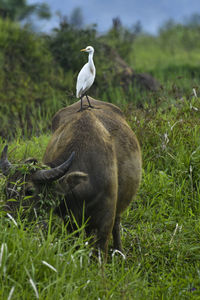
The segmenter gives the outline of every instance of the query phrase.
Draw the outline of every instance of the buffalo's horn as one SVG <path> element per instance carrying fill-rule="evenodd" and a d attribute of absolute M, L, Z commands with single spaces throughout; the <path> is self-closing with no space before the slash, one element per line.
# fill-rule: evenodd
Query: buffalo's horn
<path fill-rule="evenodd" d="M 7 155 L 8 145 L 6 145 L 3 150 L 1 154 L 0 164 L 0 168 L 2 171 L 4 175 L 8 175 L 9 173 L 9 171 L 12 165 L 8 160 Z"/>
<path fill-rule="evenodd" d="M 50 182 L 58 179 L 65 175 L 65 174 L 68 170 L 73 160 L 75 153 L 76 152 L 72 152 L 72 153 L 67 161 L 66 161 L 60 165 L 49 170 L 40 170 L 36 172 L 33 176 L 33 181 L 40 182 Z"/>

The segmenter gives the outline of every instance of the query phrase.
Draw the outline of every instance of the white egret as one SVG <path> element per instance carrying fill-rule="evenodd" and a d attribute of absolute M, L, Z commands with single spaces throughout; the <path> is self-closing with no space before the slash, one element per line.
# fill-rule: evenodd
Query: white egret
<path fill-rule="evenodd" d="M 82 49 L 79 51 L 89 52 L 88 61 L 83 67 L 79 73 L 77 78 L 76 89 L 76 96 L 77 98 L 81 98 L 81 111 L 83 108 L 82 103 L 82 99 L 85 94 L 86 97 L 90 108 L 92 106 L 86 93 L 87 90 L 91 87 L 93 83 L 95 78 L 96 72 L 95 66 L 93 61 L 94 49 L 92 46 L 88 46 L 84 49 Z"/>

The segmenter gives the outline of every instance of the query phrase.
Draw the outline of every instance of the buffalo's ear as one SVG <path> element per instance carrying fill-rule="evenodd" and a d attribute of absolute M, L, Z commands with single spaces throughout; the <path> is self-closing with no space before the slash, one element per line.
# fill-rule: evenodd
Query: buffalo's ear
<path fill-rule="evenodd" d="M 75 171 L 76 172 L 72 172 L 68 174 L 67 173 L 66 180 L 67 182 L 71 189 L 72 189 L 79 184 L 87 181 L 88 179 L 88 174 L 87 174 L 83 172 Z"/>
<path fill-rule="evenodd" d="M 26 158 L 25 163 L 30 164 L 28 163 L 33 163 L 35 166 L 38 162 L 39 161 L 35 158 L 31 158 L 33 157 L 27 159 Z"/>

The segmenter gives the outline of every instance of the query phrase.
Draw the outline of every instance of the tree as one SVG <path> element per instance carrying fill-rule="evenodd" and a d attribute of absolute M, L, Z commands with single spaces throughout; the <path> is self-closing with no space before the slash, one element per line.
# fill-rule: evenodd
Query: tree
<path fill-rule="evenodd" d="M 199 28 L 200 26 L 200 14 L 196 13 L 195 13 L 190 16 L 186 18 L 185 19 L 184 25 L 187 27 L 195 29 L 195 28 Z"/>
<path fill-rule="evenodd" d="M 71 14 L 70 19 L 70 24 L 74 27 L 78 29 L 82 28 L 83 24 L 83 16 L 81 8 L 78 7 L 74 9 Z"/>
<path fill-rule="evenodd" d="M 106 36 L 104 36 L 104 39 L 106 43 L 117 51 L 123 59 L 128 60 L 128 57 L 132 50 L 134 40 L 136 36 L 135 28 L 133 26 L 133 30 L 125 27 L 122 23 L 120 18 L 119 17 L 115 17 L 112 21 L 113 23 L 111 28 L 108 32 Z"/>
<path fill-rule="evenodd" d="M 53 34 L 49 38 L 49 47 L 55 59 L 65 71 L 70 70 L 76 72 L 80 69 L 85 62 L 86 58 L 84 55 L 80 55 L 80 49 L 90 45 L 94 46 L 97 50 L 96 46 L 98 42 L 96 35 L 96 29 L 94 25 L 88 28 L 77 28 L 77 26 L 71 24 L 71 19 L 69 23 L 67 16 L 60 15 L 60 23 L 58 28 L 55 28 Z"/>
<path fill-rule="evenodd" d="M 48 5 L 44 3 L 38 4 L 39 3 L 33 4 L 31 5 L 27 4 L 27 0 L 0 0 L 0 17 L 4 19 L 9 19 L 13 21 L 22 21 L 26 19 L 30 16 L 34 14 L 36 14 L 39 18 L 46 19 L 51 17 L 50 11 Z"/>

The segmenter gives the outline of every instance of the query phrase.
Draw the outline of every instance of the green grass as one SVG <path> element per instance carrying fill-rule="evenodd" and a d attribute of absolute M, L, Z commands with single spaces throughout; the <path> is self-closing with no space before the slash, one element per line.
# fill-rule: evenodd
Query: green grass
<path fill-rule="evenodd" d="M 182 26 L 174 26 L 174 28 L 161 30 L 158 36 L 152 36 L 144 34 L 138 36 L 135 40 L 133 44 L 133 49 L 129 56 L 129 62 L 135 69 L 148 72 L 150 70 L 154 69 L 167 68 L 168 66 L 181 67 L 184 65 L 188 65 L 195 68 L 199 65 L 200 58 L 200 54 L 198 50 L 199 46 L 199 28 L 193 29 Z"/>
<path fill-rule="evenodd" d="M 200 123 L 199 115 L 200 107 L 200 99 L 195 97 L 185 98 L 173 105 L 157 108 L 147 104 L 143 110 L 125 110 L 127 120 L 137 135 L 141 144 L 143 156 L 143 179 L 137 197 L 123 216 L 121 232 L 123 245 L 125 250 L 126 260 L 118 253 L 113 253 L 110 245 L 109 255 L 107 264 L 103 266 L 90 258 L 90 248 L 84 236 L 84 230 L 79 228 L 79 236 L 67 233 L 66 229 L 60 220 L 51 214 L 48 218 L 46 230 L 39 227 L 37 223 L 29 223 L 21 220 L 20 215 L 16 220 L 18 226 L 1 212 L 0 231 L 0 276 L 1 288 L 0 297 L 8 300 L 9 294 L 13 291 L 11 299 L 35 299 L 39 294 L 39 299 L 192 299 L 200 296 L 200 195 L 200 177 L 199 173 L 200 165 L 200 137 L 199 133 Z M 41 160 L 50 135 L 33 136 L 30 140 L 18 138 L 9 144 L 11 162 L 18 162 L 26 157 L 34 156 Z M 0 178 L 2 200 L 5 179 Z"/>

